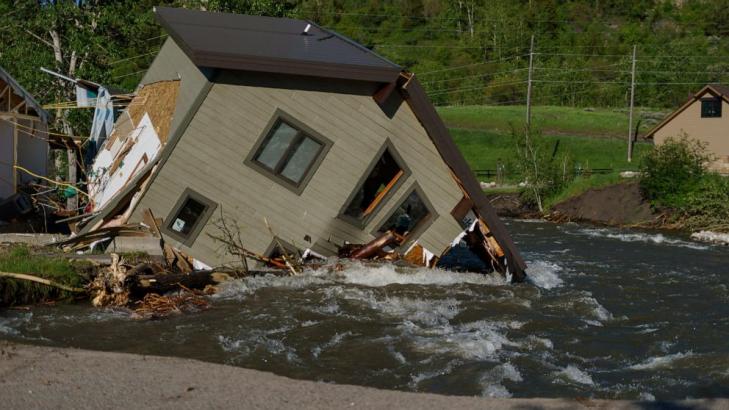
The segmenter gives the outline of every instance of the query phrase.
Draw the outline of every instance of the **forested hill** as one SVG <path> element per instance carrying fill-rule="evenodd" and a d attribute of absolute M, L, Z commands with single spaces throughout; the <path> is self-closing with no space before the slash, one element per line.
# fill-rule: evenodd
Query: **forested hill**
<path fill-rule="evenodd" d="M 568 1 L 546 0 L 310 0 L 288 1 L 252 0 L 216 0 L 18 1 L 2 0 L 0 6 L 0 64 L 45 103 L 69 99 L 71 91 L 38 70 L 41 65 L 71 75 L 132 91 L 166 37 L 154 20 L 151 7 L 159 4 L 220 11 L 305 18 L 349 36 L 418 74 L 436 104 L 524 104 L 531 39 L 534 35 L 534 104 L 625 107 L 629 92 L 633 46 L 637 45 L 636 72 L 636 106 L 673 107 L 707 82 L 729 81 L 729 9 L 725 0 L 580 0 Z"/>

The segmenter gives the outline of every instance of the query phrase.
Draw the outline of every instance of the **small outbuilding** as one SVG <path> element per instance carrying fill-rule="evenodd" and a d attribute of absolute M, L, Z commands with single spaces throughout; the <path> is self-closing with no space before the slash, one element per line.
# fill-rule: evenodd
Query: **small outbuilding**
<path fill-rule="evenodd" d="M 0 200 L 7 198 L 15 194 L 22 185 L 35 179 L 30 173 L 23 171 L 19 167 L 41 176 L 46 176 L 48 168 L 49 153 L 48 128 L 48 114 L 26 90 L 4 70 L 0 67 Z"/>
<path fill-rule="evenodd" d="M 142 80 L 138 96 L 155 87 L 175 88 L 166 101 L 172 108 L 163 117 L 134 120 L 126 132 L 133 137 L 122 137 L 119 124 L 132 116 L 122 114 L 112 135 L 101 150 L 112 150 L 117 141 L 154 141 L 154 148 L 127 165 L 134 170 L 93 209 L 95 217 L 87 221 L 80 234 L 130 222 L 148 221 L 146 209 L 158 218 L 163 240 L 209 266 L 220 266 L 230 260 L 210 234 L 217 234 L 216 219 L 227 218 L 239 226 L 246 249 L 269 257 L 276 249 L 270 230 L 286 245 L 308 254 L 332 256 L 346 243 L 367 243 L 388 231 L 398 232 L 397 252 L 428 267 L 462 241 L 491 268 L 523 279 L 526 266 L 501 220 L 499 219 L 414 74 L 349 39 L 309 21 L 197 11 L 159 7 L 154 15 L 170 36 Z M 165 129 L 148 138 L 138 128 L 145 121 Z M 113 152 L 103 163 L 130 162 L 116 160 Z"/>
<path fill-rule="evenodd" d="M 729 174 L 729 86 L 714 84 L 709 84 L 693 95 L 679 108 L 669 115 L 646 134 L 646 138 L 652 138 L 655 144 L 660 145 L 668 138 L 686 135 L 691 138 L 707 143 L 708 151 L 717 159 L 709 166 L 713 171 Z"/>

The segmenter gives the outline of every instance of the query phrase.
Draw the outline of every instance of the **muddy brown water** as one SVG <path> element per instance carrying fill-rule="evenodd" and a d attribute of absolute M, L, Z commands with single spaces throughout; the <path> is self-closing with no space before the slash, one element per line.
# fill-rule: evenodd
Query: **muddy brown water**
<path fill-rule="evenodd" d="M 36 307 L 29 311 L 0 311 L 0 338 L 23 343 L 185 357 L 263 370 L 290 377 L 393 389 L 450 394 L 507 397 L 584 397 L 656 400 L 729 396 L 729 248 L 696 243 L 679 235 L 658 232 L 599 228 L 574 224 L 558 225 L 534 221 L 508 221 L 509 228 L 530 264 L 531 283 L 512 285 L 497 277 L 423 269 L 400 272 L 390 267 L 370 268 L 356 264 L 337 274 L 314 272 L 297 278 L 255 278 L 233 282 L 214 298 L 211 310 L 162 320 L 136 321 L 123 312 L 94 309 L 85 305 Z"/>

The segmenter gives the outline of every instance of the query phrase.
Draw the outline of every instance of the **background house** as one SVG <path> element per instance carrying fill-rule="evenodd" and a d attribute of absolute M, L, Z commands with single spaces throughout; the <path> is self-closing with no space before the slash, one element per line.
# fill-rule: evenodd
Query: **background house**
<path fill-rule="evenodd" d="M 657 145 L 662 144 L 667 138 L 680 136 L 686 134 L 691 138 L 708 143 L 708 151 L 716 157 L 716 161 L 709 165 L 711 169 L 718 172 L 729 174 L 729 87 L 722 85 L 711 84 L 704 87 L 679 108 L 667 117 L 646 134 L 646 138 L 652 138 Z"/>
<path fill-rule="evenodd" d="M 46 176 L 48 168 L 49 149 L 48 134 L 48 115 L 28 92 L 10 76 L 7 72 L 0 68 L 0 200 L 8 197 L 17 192 L 19 186 L 34 179 L 30 174 L 18 170 L 14 165 L 20 166 L 36 174 Z"/>

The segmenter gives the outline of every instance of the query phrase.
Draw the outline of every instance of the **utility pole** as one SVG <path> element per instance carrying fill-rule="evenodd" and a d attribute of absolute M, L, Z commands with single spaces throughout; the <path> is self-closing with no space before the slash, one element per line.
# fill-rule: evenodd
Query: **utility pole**
<path fill-rule="evenodd" d="M 633 146 L 633 126 L 634 106 L 635 84 L 636 58 L 636 45 L 634 45 L 633 50 L 632 57 L 631 80 L 630 100 L 629 117 L 628 144 L 628 153 L 627 158 L 628 162 L 632 162 Z"/>
<path fill-rule="evenodd" d="M 527 98 L 526 105 L 527 103 L 526 112 L 526 129 L 527 137 L 530 130 L 531 124 L 531 103 L 532 81 L 533 68 L 534 46 L 534 35 L 532 35 L 531 38 L 529 58 L 528 83 L 527 90 Z"/>

